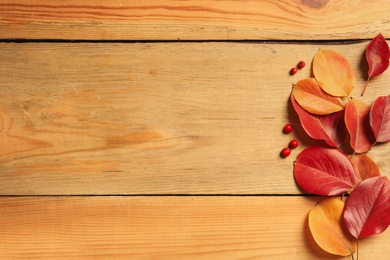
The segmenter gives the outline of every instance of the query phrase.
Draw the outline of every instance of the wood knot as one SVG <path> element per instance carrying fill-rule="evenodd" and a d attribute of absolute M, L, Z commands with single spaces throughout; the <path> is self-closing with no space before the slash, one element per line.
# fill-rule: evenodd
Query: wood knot
<path fill-rule="evenodd" d="M 301 0 L 302 4 L 307 6 L 311 8 L 319 9 L 325 7 L 329 1 L 330 0 Z"/>

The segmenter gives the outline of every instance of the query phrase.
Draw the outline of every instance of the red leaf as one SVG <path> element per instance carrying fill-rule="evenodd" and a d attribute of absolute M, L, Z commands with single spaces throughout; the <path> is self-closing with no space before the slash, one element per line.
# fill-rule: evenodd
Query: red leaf
<path fill-rule="evenodd" d="M 354 188 L 356 183 L 355 175 L 353 166 L 349 158 L 338 149 L 321 147 L 322 146 L 312 146 L 302 151 L 298 156 L 294 164 L 294 175 L 297 182 L 303 189 L 312 194 L 327 196 L 339 195 L 348 192 Z"/>
<path fill-rule="evenodd" d="M 292 94 L 291 97 L 291 101 L 294 108 L 299 117 L 302 126 L 308 135 L 314 139 L 320 140 L 324 140 L 328 145 L 332 147 L 337 148 L 341 146 L 344 140 L 345 135 L 344 112 L 342 111 L 337 112 L 327 115 L 317 115 L 309 113 L 298 104 Z"/>
<path fill-rule="evenodd" d="M 377 142 L 386 142 L 390 141 L 390 96 L 381 96 L 376 99 L 371 108 L 370 113 L 370 124 L 374 134 Z"/>
<path fill-rule="evenodd" d="M 366 85 L 361 95 L 364 95 L 365 90 L 369 80 L 372 78 L 377 76 L 381 74 L 388 68 L 389 64 L 390 54 L 389 47 L 387 43 L 381 33 L 374 38 L 372 40 L 366 50 L 366 59 L 368 63 L 369 68 L 368 69 L 368 77 Z"/>
<path fill-rule="evenodd" d="M 346 202 L 344 213 L 343 212 L 345 224 L 350 233 L 356 238 L 362 238 L 381 233 L 386 230 L 390 223 L 390 181 L 385 177 L 372 177 L 361 182 L 350 195 Z"/>
<path fill-rule="evenodd" d="M 363 153 L 369 151 L 375 142 L 375 137 L 370 126 L 369 118 L 370 106 L 361 101 L 355 99 L 351 99 L 347 104 L 345 110 L 345 123 L 348 131 L 350 135 L 350 144 L 356 153 Z"/>
<path fill-rule="evenodd" d="M 379 34 L 374 38 L 373 38 L 368 47 L 366 51 L 366 57 L 369 67 L 368 72 L 368 76 L 371 78 L 379 75 L 382 73 L 388 68 L 389 64 L 390 54 L 389 47 L 385 39 L 382 35 L 383 34 Z"/>

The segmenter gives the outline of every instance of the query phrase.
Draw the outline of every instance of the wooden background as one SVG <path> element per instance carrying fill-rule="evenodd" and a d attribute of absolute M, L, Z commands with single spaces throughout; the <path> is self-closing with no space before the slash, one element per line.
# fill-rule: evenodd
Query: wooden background
<path fill-rule="evenodd" d="M 302 149 L 315 143 L 303 131 L 289 101 L 291 84 L 310 75 L 310 62 L 319 48 L 339 51 L 347 57 L 355 70 L 358 84 L 352 95 L 369 103 L 379 95 L 388 95 L 390 76 L 388 72 L 372 80 L 363 98 L 359 97 L 366 79 L 367 69 L 364 53 L 369 41 L 379 33 L 390 38 L 389 1 L 338 0 L 182 1 L 2 1 L 0 5 L 0 142 L 0 259 L 61 259 L 347 259 L 323 253 L 312 239 L 306 223 L 307 213 L 322 198 L 305 195 L 295 184 L 292 172 L 294 159 Z M 386 259 L 390 253 L 388 245 L 390 231 L 362 241 L 359 245 L 359 259 Z M 380 167 L 383 175 L 390 177 L 390 145 L 377 145 L 369 154 Z M 294 137 L 302 144 L 286 159 L 279 158 L 279 152 Z M 292 77 L 287 73 L 301 59 L 309 65 Z M 282 127 L 291 122 L 296 129 L 289 135 L 282 134 Z"/>

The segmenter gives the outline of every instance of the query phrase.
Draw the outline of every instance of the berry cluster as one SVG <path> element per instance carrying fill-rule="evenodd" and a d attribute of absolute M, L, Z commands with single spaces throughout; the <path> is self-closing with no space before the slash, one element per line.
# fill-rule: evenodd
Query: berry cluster
<path fill-rule="evenodd" d="M 291 153 L 291 149 L 297 148 L 299 144 L 297 140 L 294 139 L 289 142 L 288 147 L 283 148 L 281 151 L 280 155 L 285 158 L 286 157 L 288 157 Z M 288 123 L 284 126 L 283 131 L 286 134 L 292 133 L 293 129 L 292 125 Z"/>
<path fill-rule="evenodd" d="M 304 61 L 299 61 L 296 67 L 291 68 L 290 73 L 290 75 L 295 75 L 298 71 L 298 69 L 300 69 L 304 68 L 306 64 L 305 63 Z"/>

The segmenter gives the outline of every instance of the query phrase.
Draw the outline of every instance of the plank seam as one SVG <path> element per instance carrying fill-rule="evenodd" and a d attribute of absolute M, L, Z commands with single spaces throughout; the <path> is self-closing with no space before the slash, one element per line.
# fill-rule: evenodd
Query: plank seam
<path fill-rule="evenodd" d="M 63 194 L 34 194 L 30 195 L 20 194 L 13 194 L 11 195 L 0 195 L 0 198 L 13 197 L 324 197 L 319 195 L 307 194 L 73 194 L 69 195 Z"/>
<path fill-rule="evenodd" d="M 300 44 L 304 45 L 321 44 L 327 44 L 331 45 L 338 44 L 342 45 L 345 44 L 357 44 L 371 40 L 372 39 L 358 39 L 350 40 L 352 39 L 340 40 L 341 39 L 333 40 L 96 40 L 74 39 L 32 39 L 10 38 L 0 38 L 0 43 L 210 43 L 214 42 L 219 43 L 241 43 L 264 44 Z M 386 38 L 386 40 L 390 40 L 390 38 Z"/>

